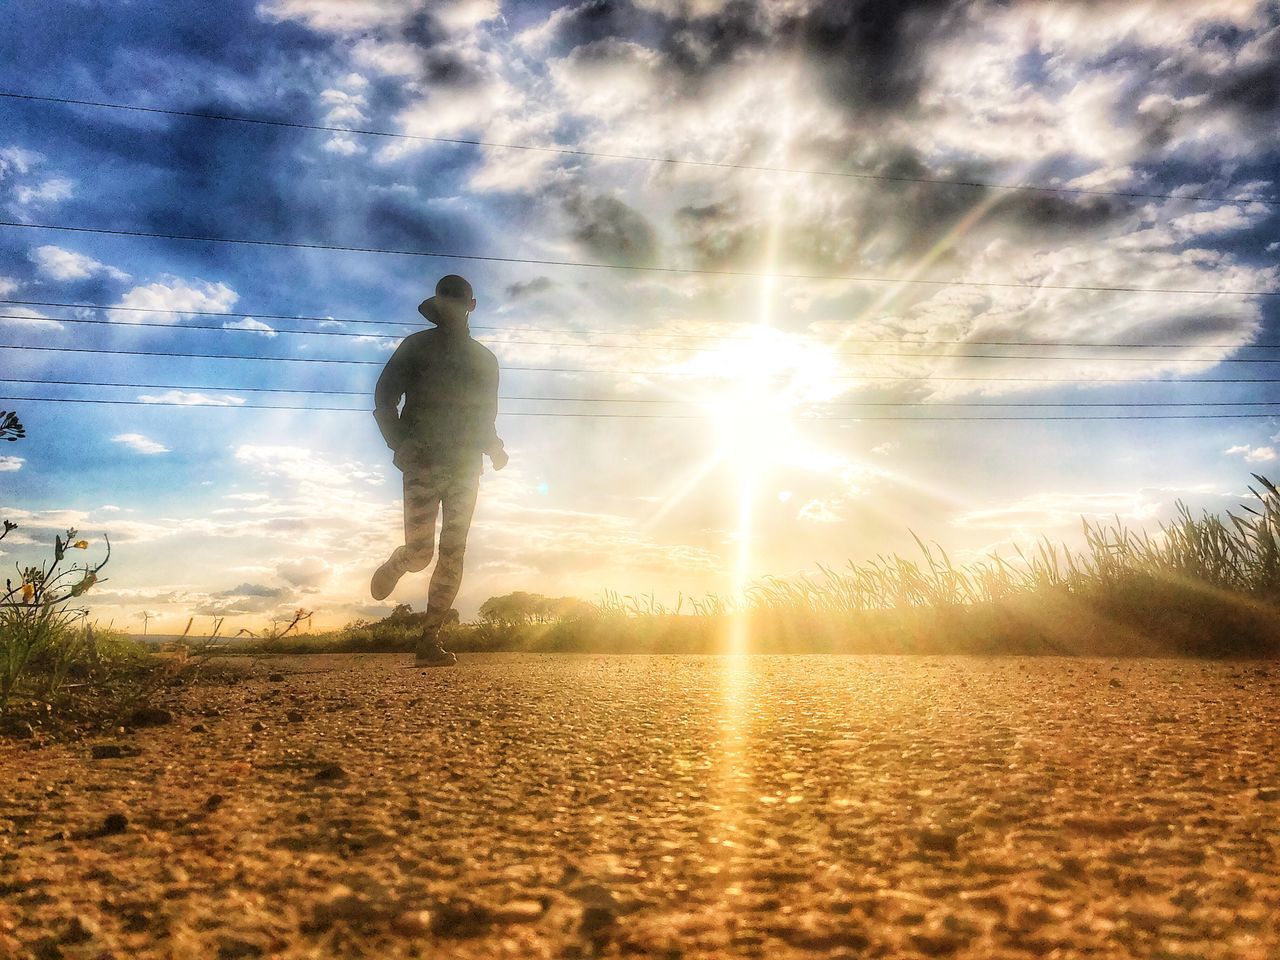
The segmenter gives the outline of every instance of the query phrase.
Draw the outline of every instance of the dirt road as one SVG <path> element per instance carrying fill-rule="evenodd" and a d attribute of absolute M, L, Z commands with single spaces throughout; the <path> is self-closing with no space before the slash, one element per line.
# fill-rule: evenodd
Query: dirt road
<path fill-rule="evenodd" d="M 715 658 L 491 655 L 466 657 L 457 669 L 424 672 L 391 655 L 287 658 L 256 663 L 252 680 L 184 693 L 172 723 L 81 743 L 41 746 L 0 740 L 0 956 L 75 957 L 791 957 L 810 956 L 1278 958 L 1280 945 L 1280 666 L 1260 664 L 993 658 Z"/>

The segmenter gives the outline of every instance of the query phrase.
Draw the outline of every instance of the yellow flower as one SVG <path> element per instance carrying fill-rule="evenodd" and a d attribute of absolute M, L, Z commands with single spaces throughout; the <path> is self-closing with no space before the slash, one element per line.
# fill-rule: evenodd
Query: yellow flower
<path fill-rule="evenodd" d="M 23 602 L 30 602 L 34 597 L 35 589 L 32 583 L 24 581 L 22 588 Z"/>
<path fill-rule="evenodd" d="M 74 548 L 79 549 L 87 549 L 89 545 L 88 541 L 81 539 L 70 545 Z"/>

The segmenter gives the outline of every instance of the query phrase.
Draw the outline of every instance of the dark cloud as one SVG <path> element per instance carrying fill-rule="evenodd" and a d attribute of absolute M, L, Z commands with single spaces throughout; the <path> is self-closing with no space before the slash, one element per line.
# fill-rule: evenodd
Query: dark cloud
<path fill-rule="evenodd" d="M 278 587 L 270 587 L 265 585 L 246 582 L 217 594 L 220 597 L 254 597 L 276 599 L 283 599 L 290 596 L 291 592 L 288 588 Z"/>
<path fill-rule="evenodd" d="M 1079 196 L 1021 191 L 1009 191 L 997 201 L 990 214 L 991 218 L 1002 218 L 1032 229 L 1060 232 L 1086 232 L 1126 217 L 1133 211 L 1134 202 L 1120 198 L 1093 196 Z"/>
<path fill-rule="evenodd" d="M 506 286 L 504 293 L 509 300 L 519 300 L 534 296 L 550 289 L 555 284 L 549 277 L 539 276 L 526 281 L 518 281 Z"/>
<path fill-rule="evenodd" d="M 745 53 L 765 46 L 771 37 L 758 4 L 736 0 L 708 17 L 684 18 L 673 23 L 660 41 L 659 48 L 669 67 L 689 79 L 700 80 L 717 69 L 733 62 Z"/>
<path fill-rule="evenodd" d="M 621 200 L 607 195 L 590 196 L 580 192 L 571 195 L 564 201 L 564 208 L 572 220 L 571 235 L 593 254 L 614 263 L 636 265 L 647 265 L 656 262 L 657 246 L 656 233 L 646 218 Z"/>
<path fill-rule="evenodd" d="M 388 197 L 382 197 L 370 203 L 366 221 L 367 235 L 378 245 L 399 248 L 428 248 L 442 245 L 442 233 L 437 218 L 418 209 L 411 203 Z"/>
<path fill-rule="evenodd" d="M 1217 106 L 1233 110 L 1252 119 L 1280 119 L 1280 27 L 1273 30 L 1261 44 L 1261 50 L 1250 58 L 1249 62 L 1234 67 L 1221 76 L 1203 82 L 1210 99 Z"/>
<path fill-rule="evenodd" d="M 554 55 L 563 55 L 581 46 L 611 39 L 626 39 L 640 42 L 655 38 L 655 30 L 660 30 L 661 19 L 638 9 L 627 0 L 588 0 L 572 9 L 558 21 L 551 46 Z"/>
<path fill-rule="evenodd" d="M 739 203 L 734 198 L 702 204 L 688 205 L 677 210 L 675 216 L 675 226 L 682 239 L 693 252 L 698 266 L 711 269 L 727 267 L 744 260 L 744 252 L 759 250 L 762 233 L 760 225 L 743 219 Z"/>
<path fill-rule="evenodd" d="M 816 68 L 818 80 L 834 103 L 854 108 L 892 109 L 905 107 L 914 101 L 923 80 L 923 56 L 932 42 L 954 24 L 966 5 L 955 0 L 899 0 L 889 3 L 878 0 L 826 0 L 790 22 L 781 31 L 781 46 L 794 45 L 797 54 Z"/>
<path fill-rule="evenodd" d="M 430 85 L 440 87 L 461 87 L 472 86 L 483 81 L 485 77 L 484 73 L 475 66 L 448 49 L 438 49 L 427 52 L 424 58 L 424 75 Z"/>

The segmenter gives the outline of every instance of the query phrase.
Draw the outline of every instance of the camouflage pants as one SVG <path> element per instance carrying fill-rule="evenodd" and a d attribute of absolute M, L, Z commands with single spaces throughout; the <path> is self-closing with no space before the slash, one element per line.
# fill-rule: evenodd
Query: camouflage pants
<path fill-rule="evenodd" d="M 410 465 L 403 473 L 405 544 L 394 552 L 392 559 L 404 573 L 421 571 L 431 562 L 434 551 L 437 516 L 443 514 L 439 542 L 438 558 L 431 578 L 428 597 L 427 618 L 429 628 L 439 628 L 451 608 L 460 588 L 467 537 L 478 495 L 479 471 L 468 466 L 459 467 Z"/>

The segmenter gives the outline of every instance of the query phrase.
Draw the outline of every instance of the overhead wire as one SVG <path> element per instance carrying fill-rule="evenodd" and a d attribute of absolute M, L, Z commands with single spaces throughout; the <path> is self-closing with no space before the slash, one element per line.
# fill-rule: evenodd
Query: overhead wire
<path fill-rule="evenodd" d="M 826 416 L 818 417 L 798 416 L 797 420 L 823 422 L 863 422 L 868 421 L 919 422 L 1009 422 L 1092 421 L 1269 419 L 1279 417 L 1279 413 L 1173 414 L 1126 414 L 1081 416 L 1059 415 L 1006 416 L 1002 415 L 958 416 Z M 229 403 L 146 400 L 118 400 L 98 398 L 34 397 L 0 397 L 5 403 L 36 402 L 102 405 L 158 406 L 217 409 L 268 409 L 311 412 L 320 411 L 369 414 L 366 409 L 352 407 L 328 407 L 308 405 L 238 404 Z M 498 416 L 594 419 L 695 420 L 715 419 L 715 414 L 648 414 L 615 412 L 530 411 L 499 411 Z"/>
<path fill-rule="evenodd" d="M 837 351 L 827 354 L 834 357 L 853 358 L 891 357 L 896 358 L 1012 360 L 1163 363 L 1168 362 L 1260 363 L 1280 363 L 1280 357 L 1234 357 L 1230 358 L 1101 356 L 1062 356 L 1027 354 L 928 353 L 918 351 L 880 350 L 871 352 L 851 351 Z M 0 314 L 0 319 L 5 319 L 91 325 L 102 325 L 126 328 L 155 328 L 178 332 L 186 330 L 252 334 L 260 337 L 282 335 L 339 337 L 366 340 L 380 338 L 376 335 L 340 331 L 312 330 L 262 329 L 246 326 L 194 324 L 179 324 L 63 317 L 33 317 L 11 314 Z M 719 353 L 721 349 L 709 347 L 615 344 L 517 339 L 490 339 L 485 342 L 492 346 L 546 346 L 574 349 L 592 348 L 705 353 Z M 1087 344 L 1092 347 L 1107 348 L 1109 344 Z M 1213 349 L 1208 347 L 1188 347 L 1185 349 Z"/>
<path fill-rule="evenodd" d="M 1143 342 L 1102 343 L 1094 341 L 993 340 L 890 337 L 851 337 L 842 335 L 831 340 L 805 335 L 804 342 L 820 346 L 826 343 L 876 343 L 946 345 L 1052 347 L 1058 348 L 1099 347 L 1122 349 L 1280 349 L 1280 343 L 1241 344 L 1237 343 Z M 324 315 L 278 314 L 254 310 L 206 311 L 182 308 L 148 307 L 94 303 L 0 298 L 0 304 L 150 313 L 165 315 L 307 321 L 340 324 L 399 326 L 421 330 L 424 322 L 343 318 Z M 503 333 L 516 332 L 554 335 L 627 337 L 649 339 L 673 339 L 718 342 L 754 342 L 757 338 L 752 334 L 691 334 L 671 332 L 489 325 L 470 323 L 469 329 Z M 121 325 L 156 326 L 173 329 L 199 329 L 195 324 L 151 324 L 116 321 Z M 83 322 L 69 318 L 16 315 L 8 315 L 11 319 Z M 350 336 L 393 337 L 396 333 L 395 333 L 346 334 Z M 224 326 L 211 329 L 247 329 L 251 329 Z M 304 332 L 274 329 L 274 332 Z"/>
<path fill-rule="evenodd" d="M 1037 192 L 1133 199 L 1159 199 L 1198 202 L 1280 205 L 1280 200 L 1254 197 L 1226 197 L 1210 195 L 1108 190 L 1093 188 L 1032 184 L 1011 184 L 964 179 L 814 168 L 804 168 L 587 150 L 579 148 L 515 143 L 467 138 L 454 138 L 231 114 L 155 107 L 0 90 L 0 98 L 16 101 L 39 102 L 196 119 L 441 144 L 485 147 L 577 157 L 759 172 L 831 177 L 870 181 L 929 184 L 1007 191 Z"/>
<path fill-rule="evenodd" d="M 295 330 L 246 326 L 175 323 L 67 317 L 34 317 L 18 314 L 0 314 L 1 319 L 168 330 L 176 332 L 188 330 L 270 335 L 319 336 L 366 340 L 375 339 L 397 339 L 395 335 L 323 330 Z M 881 350 L 872 352 L 832 351 L 828 356 L 865 358 L 874 357 L 1002 359 L 1156 362 L 1279 363 L 1280 358 L 1235 357 L 1231 358 L 1122 357 L 1088 356 L 1084 357 L 1012 354 L 932 353 Z M 705 353 L 719 353 L 723 348 L 707 347 L 533 340 L 510 338 L 491 338 L 484 341 L 493 346 L 548 346 L 566 348 L 592 348 Z M 1226 345 L 1180 344 L 1151 344 L 1149 348 L 1210 349 L 1240 349 Z M 1061 348 L 1068 344 L 1024 342 L 989 342 L 985 345 Z M 932 346 L 941 344 L 926 341 L 877 340 L 873 343 Z M 1071 345 L 1076 348 L 1114 348 L 1114 344 L 1081 342 Z M 797 343 L 821 348 L 821 344 L 798 337 Z M 984 345 L 982 341 L 953 341 L 958 345 Z"/>
<path fill-rule="evenodd" d="M 193 353 L 189 352 L 129 350 L 86 347 L 63 347 L 42 345 L 0 344 L 0 349 L 107 355 L 297 363 L 314 363 L 371 366 L 382 366 L 387 361 L 380 359 L 301 357 Z M 1191 381 L 1180 378 L 1034 378 L 962 377 L 843 374 L 827 377 L 832 380 L 945 381 L 1074 383 L 1085 384 L 1104 382 L 1133 383 L 1280 383 L 1280 379 L 1251 377 L 1231 378 L 1203 378 Z M 697 377 L 708 379 L 732 378 L 734 374 L 686 370 L 655 370 L 597 369 L 573 367 L 548 367 L 511 364 L 502 366 L 504 371 L 570 374 L 592 374 L 618 376 Z M 1161 362 L 1171 362 L 1172 358 L 1161 358 Z M 788 375 L 780 372 L 773 379 Z M 1103 358 L 1082 358 L 1090 361 Z"/>
<path fill-rule="evenodd" d="M 1176 295 L 1247 297 L 1280 297 L 1280 289 L 1235 290 L 1215 288 L 1138 287 L 1129 285 L 1032 283 L 1028 282 L 939 279 L 909 276 L 895 277 L 835 274 L 770 272 L 533 258 L 394 248 L 171 233 L 113 228 L 0 220 L 0 226 L 21 229 L 206 243 L 359 253 L 500 263 L 668 274 L 780 280 L 791 280 L 899 285 L 906 284 L 937 286 L 1093 292 L 1113 292 Z"/>
<path fill-rule="evenodd" d="M 797 406 L 848 407 L 962 407 L 966 408 L 999 407 L 1143 408 L 1249 406 L 1280 406 L 1280 401 L 1104 401 L 1064 402 L 1016 400 L 1012 401 L 857 401 L 831 400 L 800 402 Z M 69 380 L 65 379 L 0 377 L 0 383 L 21 384 L 37 384 L 48 387 L 83 386 L 134 389 L 158 389 L 188 392 L 213 391 L 228 393 L 257 393 L 326 396 L 371 397 L 371 390 L 340 390 L 301 388 L 243 386 L 236 385 Z M 499 395 L 498 400 L 546 402 L 687 405 L 701 405 L 706 401 L 646 397 L 554 396 Z"/>

